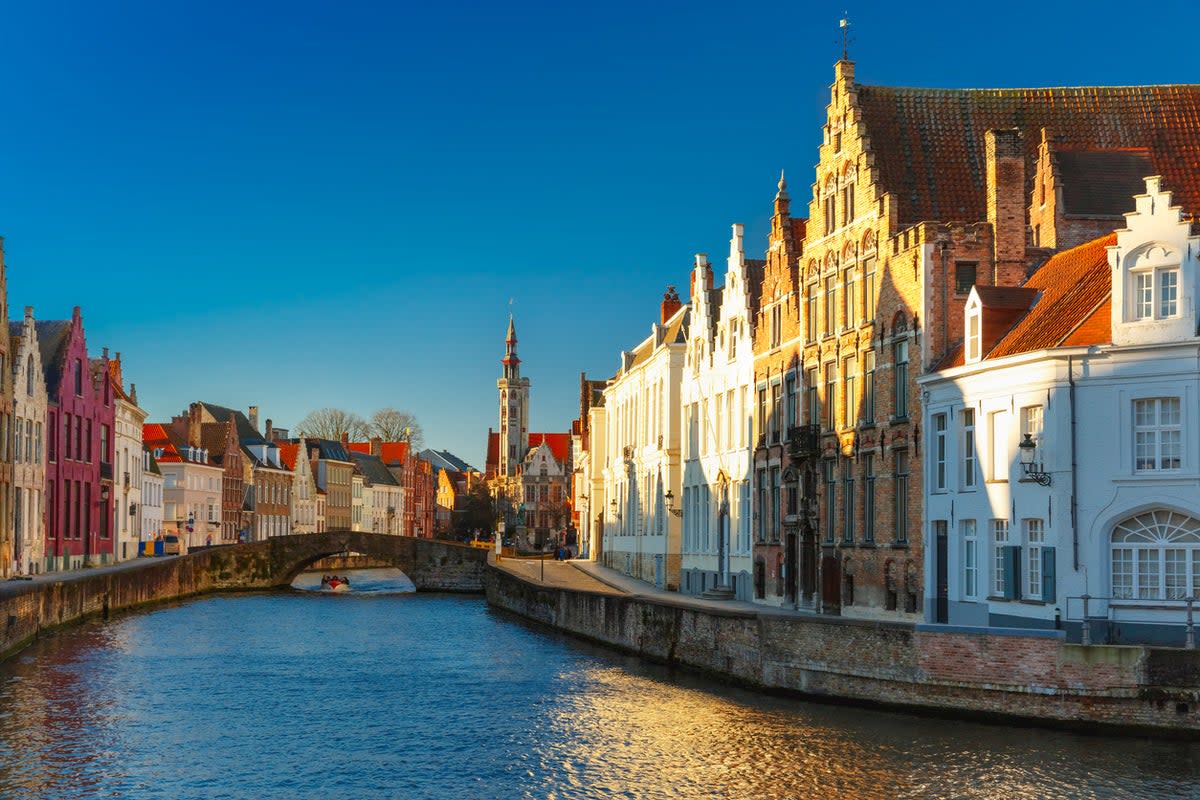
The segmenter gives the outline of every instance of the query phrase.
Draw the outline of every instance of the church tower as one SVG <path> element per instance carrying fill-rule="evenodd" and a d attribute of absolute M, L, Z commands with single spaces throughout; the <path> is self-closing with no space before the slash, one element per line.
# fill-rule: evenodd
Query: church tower
<path fill-rule="evenodd" d="M 499 462 L 497 477 L 516 477 L 528 443 L 528 419 L 529 379 L 520 377 L 520 362 L 516 350 L 517 340 L 513 318 L 510 317 L 506 340 L 506 354 L 502 361 L 502 376 L 497 382 L 500 403 Z"/>

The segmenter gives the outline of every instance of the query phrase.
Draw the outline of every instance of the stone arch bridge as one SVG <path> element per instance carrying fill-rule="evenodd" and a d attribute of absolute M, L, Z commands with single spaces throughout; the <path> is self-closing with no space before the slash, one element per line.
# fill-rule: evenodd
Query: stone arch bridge
<path fill-rule="evenodd" d="M 347 552 L 359 553 L 403 571 L 420 591 L 482 592 L 482 577 L 487 561 L 487 550 L 460 544 L 411 537 L 351 531 L 331 531 L 322 533 L 282 536 L 255 543 L 202 550 L 184 557 L 181 561 L 193 561 L 203 576 L 197 575 L 209 590 L 271 588 L 289 585 L 297 575 L 321 559 Z"/>

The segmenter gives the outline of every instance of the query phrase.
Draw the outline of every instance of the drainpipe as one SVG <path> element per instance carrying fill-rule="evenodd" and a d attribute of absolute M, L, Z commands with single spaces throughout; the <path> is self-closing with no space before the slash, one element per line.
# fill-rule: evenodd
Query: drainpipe
<path fill-rule="evenodd" d="M 1077 472 L 1076 449 L 1076 431 L 1077 427 L 1076 414 L 1076 386 L 1073 374 L 1073 356 L 1068 356 L 1069 401 L 1070 411 L 1071 474 L 1071 506 L 1070 510 L 1072 534 L 1073 560 L 1073 567 L 1075 571 L 1079 571 L 1079 548 L 1077 518 Z"/>

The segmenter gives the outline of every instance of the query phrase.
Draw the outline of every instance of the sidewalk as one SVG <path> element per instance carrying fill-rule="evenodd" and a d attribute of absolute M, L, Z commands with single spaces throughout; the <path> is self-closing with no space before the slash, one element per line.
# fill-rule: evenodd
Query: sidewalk
<path fill-rule="evenodd" d="M 544 561 L 544 580 L 542 576 L 543 564 L 538 561 L 506 557 L 497 562 L 493 554 L 489 554 L 489 563 L 533 583 L 541 583 L 548 587 L 597 592 L 652 600 L 656 602 L 726 615 L 815 616 L 812 611 L 786 609 L 743 601 L 708 600 L 700 597 L 659 589 L 653 585 L 588 560 L 574 560 L 562 562 L 550 560 Z"/>

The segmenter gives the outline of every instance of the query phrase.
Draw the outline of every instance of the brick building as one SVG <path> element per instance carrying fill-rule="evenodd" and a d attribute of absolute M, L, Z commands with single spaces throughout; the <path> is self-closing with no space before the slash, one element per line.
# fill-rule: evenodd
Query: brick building
<path fill-rule="evenodd" d="M 1195 191 L 1200 144 L 1193 121 L 1200 110 L 1200 87 L 1104 87 L 996 90 L 937 90 L 866 86 L 855 82 L 853 62 L 839 61 L 835 73 L 803 240 L 788 242 L 786 197 L 777 198 L 769 256 L 782 277 L 784 249 L 795 284 L 773 288 L 770 263 L 756 334 L 759 442 L 755 463 L 767 467 L 755 493 L 769 523 L 761 553 L 768 579 L 763 594 L 780 602 L 813 589 L 810 603 L 849 615 L 918 617 L 923 590 L 922 457 L 920 450 L 921 399 L 914 381 L 962 338 L 964 304 L 973 286 L 1017 286 L 1054 248 L 1089 239 L 1113 220 L 1111 204 L 1091 204 L 1106 175 L 1135 173 L 1151 165 L 1179 190 Z M 815 483 L 805 483 L 798 471 L 788 472 L 782 445 L 792 420 L 819 426 Z M 788 571 L 786 548 L 773 546 L 780 516 L 800 529 L 812 520 L 821 556 Z M 807 489 L 816 498 L 816 518 L 798 503 Z M 794 363 L 784 341 L 801 340 L 801 355 Z"/>

